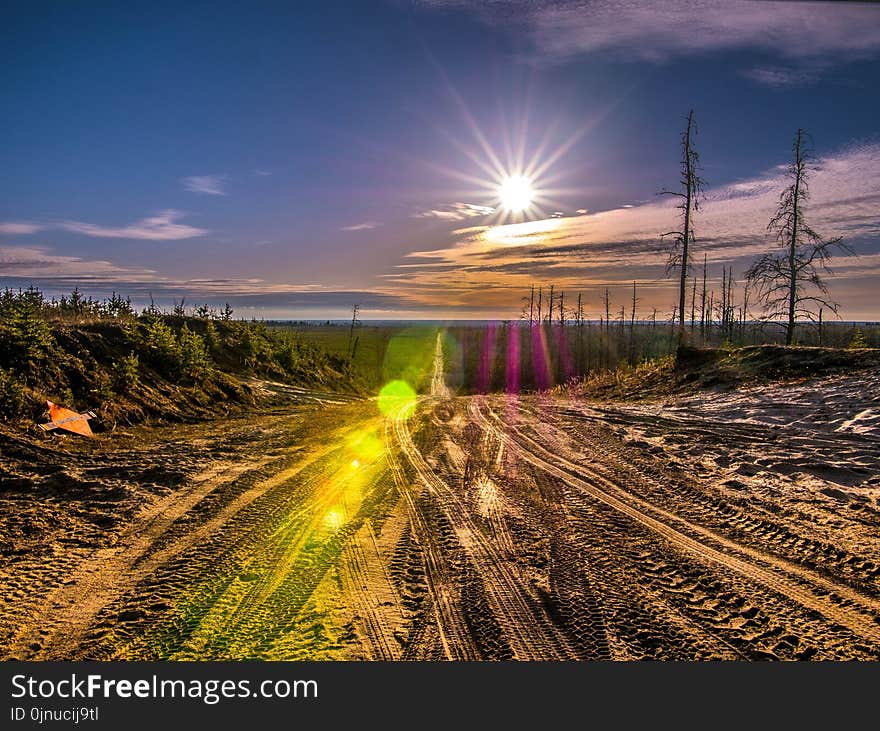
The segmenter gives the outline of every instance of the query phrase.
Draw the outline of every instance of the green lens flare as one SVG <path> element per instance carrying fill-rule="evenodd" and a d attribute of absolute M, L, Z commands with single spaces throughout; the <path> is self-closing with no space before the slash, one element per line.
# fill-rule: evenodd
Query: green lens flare
<path fill-rule="evenodd" d="M 398 414 L 402 416 L 407 414 L 415 407 L 416 401 L 416 392 L 406 381 L 400 380 L 393 380 L 386 384 L 381 390 L 378 397 L 378 407 L 382 414 L 387 415 Z"/>

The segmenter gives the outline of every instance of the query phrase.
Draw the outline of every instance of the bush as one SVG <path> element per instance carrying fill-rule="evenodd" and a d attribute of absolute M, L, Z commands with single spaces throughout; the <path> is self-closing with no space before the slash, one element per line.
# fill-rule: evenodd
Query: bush
<path fill-rule="evenodd" d="M 185 323 L 180 333 L 179 346 L 179 366 L 182 375 L 199 382 L 205 379 L 211 371 L 212 363 L 204 340 L 199 334 L 191 331 Z"/>
<path fill-rule="evenodd" d="M 131 393 L 140 385 L 140 366 L 138 354 L 132 352 L 114 364 L 114 378 L 116 386 L 122 393 Z"/>
<path fill-rule="evenodd" d="M 205 341 L 209 351 L 215 351 L 219 349 L 220 345 L 220 339 L 215 323 L 209 320 L 206 325 L 205 337 Z"/>
<path fill-rule="evenodd" d="M 10 372 L 0 369 L 0 414 L 7 418 L 12 418 L 20 416 L 26 409 L 28 402 L 27 392 L 25 386 Z"/>
<path fill-rule="evenodd" d="M 0 367 L 11 368 L 25 374 L 32 373 L 35 365 L 47 360 L 53 350 L 55 343 L 49 324 L 43 319 L 39 305 L 30 298 L 23 296 L 12 299 L 4 299 L 3 305 L 0 309 Z"/>
<path fill-rule="evenodd" d="M 153 319 L 148 326 L 145 337 L 145 345 L 151 361 L 156 366 L 167 373 L 175 369 L 179 361 L 179 346 L 173 330 L 162 319 Z"/>
<path fill-rule="evenodd" d="M 848 349 L 865 349 L 869 347 L 868 341 L 863 332 L 860 328 L 856 328 L 856 329 L 848 345 Z"/>

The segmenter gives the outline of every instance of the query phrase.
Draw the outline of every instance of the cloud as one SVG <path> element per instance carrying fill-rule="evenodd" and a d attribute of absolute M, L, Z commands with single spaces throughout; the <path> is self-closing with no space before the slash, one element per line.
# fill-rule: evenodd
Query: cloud
<path fill-rule="evenodd" d="M 257 176 L 268 176 L 272 175 L 272 173 L 263 169 L 255 169 L 253 173 Z"/>
<path fill-rule="evenodd" d="M 0 247 L 0 287 L 18 288 L 33 285 L 40 287 L 47 296 L 58 296 L 77 287 L 87 295 L 102 298 L 114 292 L 130 297 L 135 307 L 145 307 L 152 299 L 161 307 L 170 307 L 174 301 L 184 298 L 188 303 L 222 307 L 228 301 L 239 314 L 281 318 L 302 317 L 350 317 L 352 304 L 360 304 L 363 312 L 417 316 L 425 311 L 425 305 L 406 294 L 377 290 L 339 289 L 313 284 L 296 285 L 272 283 L 250 278 L 194 279 L 184 280 L 162 277 L 152 270 L 122 267 L 103 260 L 89 260 L 78 257 L 53 254 L 43 247 Z"/>
<path fill-rule="evenodd" d="M 458 229 L 447 248 L 412 252 L 386 281 L 416 296 L 440 299 L 444 292 L 453 301 L 487 302 L 488 290 L 498 290 L 490 299 L 495 302 L 502 291 L 514 307 L 521 290 L 533 282 L 552 281 L 559 287 L 577 291 L 617 285 L 623 287 L 635 280 L 657 295 L 646 295 L 645 302 L 664 308 L 671 300 L 671 284 L 664 272 L 668 244 L 658 236 L 676 220 L 675 201 L 661 197 L 649 203 L 571 217 L 553 218 L 508 225 Z M 805 212 L 812 227 L 826 237 L 841 235 L 860 250 L 861 258 L 842 256 L 834 258 L 834 290 L 846 306 L 847 281 L 872 275 L 880 249 L 880 144 L 865 144 L 817 159 L 810 180 L 811 197 Z M 765 229 L 778 204 L 779 194 L 785 186 L 784 168 L 779 165 L 751 178 L 709 190 L 695 222 L 696 236 L 693 262 L 700 263 L 705 253 L 712 268 L 710 276 L 720 274 L 721 264 L 734 267 L 738 278 L 756 255 L 769 251 L 777 244 Z"/>
<path fill-rule="evenodd" d="M 188 191 L 201 194 L 216 195 L 222 196 L 227 194 L 223 188 L 227 175 L 205 175 L 203 176 L 191 176 L 183 178 L 181 182 L 184 188 Z"/>
<path fill-rule="evenodd" d="M 494 208 L 468 203 L 458 202 L 413 214 L 411 218 L 417 218 L 436 219 L 450 221 L 461 221 L 471 218 L 486 216 L 494 212 Z"/>
<path fill-rule="evenodd" d="M 422 0 L 423 5 L 441 8 L 457 7 L 470 9 L 489 25 L 503 25 L 524 31 L 544 58 L 563 59 L 581 54 L 598 53 L 657 61 L 677 56 L 715 51 L 751 48 L 788 59 L 803 60 L 822 58 L 839 62 L 876 55 L 880 48 L 880 10 L 868 3 L 794 2 L 753 2 L 749 0 L 665 0 L 661 2 L 634 2 L 630 0 L 485 0 L 478 2 L 463 0 Z"/>
<path fill-rule="evenodd" d="M 804 86 L 814 83 L 819 79 L 820 74 L 818 70 L 780 67 L 755 67 L 741 72 L 743 76 L 757 83 L 774 88 L 788 88 Z"/>
<path fill-rule="evenodd" d="M 343 227 L 339 230 L 346 231 L 353 231 L 370 230 L 379 227 L 381 223 L 374 221 L 365 221 L 359 223 Z"/>
<path fill-rule="evenodd" d="M 92 237 L 107 238 L 121 238 L 145 240 L 180 240 L 203 236 L 209 232 L 205 229 L 199 228 L 183 224 L 177 222 L 184 214 L 173 209 L 166 209 L 151 217 L 146 218 L 124 227 L 109 227 L 96 224 L 73 221 L 64 222 L 57 226 L 62 229 Z"/>
<path fill-rule="evenodd" d="M 81 280 L 96 280 L 123 275 L 127 277 L 152 276 L 153 271 L 148 269 L 136 269 L 119 266 L 105 260 L 85 260 L 79 257 L 51 254 L 46 247 L 38 246 L 19 247 L 7 246 L 0 246 L 0 270 L 4 278 L 12 277 L 45 278 L 53 279 L 59 277 L 76 277 Z"/>
<path fill-rule="evenodd" d="M 31 234 L 42 230 L 46 227 L 44 225 L 27 222 L 2 222 L 0 225 L 0 234 L 13 235 Z"/>

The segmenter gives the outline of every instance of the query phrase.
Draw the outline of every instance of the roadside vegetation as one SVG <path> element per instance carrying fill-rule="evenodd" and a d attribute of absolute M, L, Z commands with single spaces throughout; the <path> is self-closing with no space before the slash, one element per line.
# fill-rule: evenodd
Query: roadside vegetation
<path fill-rule="evenodd" d="M 256 378 L 330 391 L 361 393 L 367 388 L 349 359 L 329 352 L 291 330 L 270 329 L 262 322 L 235 320 L 230 307 L 218 311 L 205 306 L 187 312 L 181 304 L 168 314 L 152 305 L 139 313 L 120 295 L 97 301 L 76 291 L 59 299 L 48 299 L 38 288 L 0 292 L 0 420 L 39 420 L 48 399 L 76 409 L 94 409 L 105 426 L 146 420 L 199 418 L 254 403 L 255 393 L 249 382 Z"/>

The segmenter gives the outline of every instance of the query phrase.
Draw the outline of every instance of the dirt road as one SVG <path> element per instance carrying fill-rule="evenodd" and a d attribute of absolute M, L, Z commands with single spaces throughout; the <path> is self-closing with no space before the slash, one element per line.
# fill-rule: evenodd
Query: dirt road
<path fill-rule="evenodd" d="M 830 418 L 827 399 L 816 407 L 817 419 L 791 393 L 761 395 L 765 402 L 798 407 L 800 419 L 764 423 L 739 403 L 741 417 L 726 423 L 708 410 L 670 405 L 595 408 L 560 397 L 452 396 L 443 379 L 443 351 L 438 335 L 430 393 L 382 415 L 374 401 L 332 403 L 328 396 L 301 391 L 289 407 L 224 423 L 137 430 L 70 447 L 57 471 L 44 469 L 3 484 L 2 615 L 0 653 L 5 657 L 49 659 L 645 659 L 880 659 L 880 447 L 865 425 L 875 424 L 877 394 L 836 401 L 840 419 Z"/>

